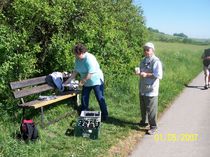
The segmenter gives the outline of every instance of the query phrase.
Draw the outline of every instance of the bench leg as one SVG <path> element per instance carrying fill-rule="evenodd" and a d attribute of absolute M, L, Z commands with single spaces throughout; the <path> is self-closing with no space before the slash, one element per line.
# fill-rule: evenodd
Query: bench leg
<path fill-rule="evenodd" d="M 23 108 L 22 113 L 22 121 L 25 117 L 25 108 Z"/>
<path fill-rule="evenodd" d="M 78 93 L 76 96 L 76 106 L 78 107 L 80 104 L 80 98 Z"/>
<path fill-rule="evenodd" d="M 44 127 L 44 114 L 43 107 L 41 107 L 41 126 Z"/>

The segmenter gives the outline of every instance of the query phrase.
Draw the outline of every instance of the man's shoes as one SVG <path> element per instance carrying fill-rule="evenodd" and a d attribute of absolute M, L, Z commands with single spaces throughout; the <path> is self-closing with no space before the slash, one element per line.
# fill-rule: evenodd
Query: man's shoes
<path fill-rule="evenodd" d="M 154 129 L 149 129 L 147 132 L 148 135 L 153 135 L 157 132 L 157 128 L 152 128 Z"/>
<path fill-rule="evenodd" d="M 147 123 L 141 122 L 140 121 L 139 126 L 145 128 L 149 126 L 149 124 Z"/>

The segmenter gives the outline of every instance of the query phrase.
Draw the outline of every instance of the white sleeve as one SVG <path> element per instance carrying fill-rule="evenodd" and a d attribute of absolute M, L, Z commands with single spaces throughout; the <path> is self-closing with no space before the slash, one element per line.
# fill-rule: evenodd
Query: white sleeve
<path fill-rule="evenodd" d="M 156 61 L 153 66 L 153 74 L 156 78 L 161 79 L 162 79 L 163 74 L 162 63 L 160 61 Z"/>

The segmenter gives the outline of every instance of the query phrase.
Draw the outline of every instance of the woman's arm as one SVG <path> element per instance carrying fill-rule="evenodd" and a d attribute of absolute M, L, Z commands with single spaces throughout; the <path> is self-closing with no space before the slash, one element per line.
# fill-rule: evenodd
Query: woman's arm
<path fill-rule="evenodd" d="M 79 84 L 81 85 L 79 86 L 83 86 L 86 82 L 88 80 L 92 77 L 93 73 L 89 73 L 85 76 L 87 77 L 85 77 L 81 80 Z"/>
<path fill-rule="evenodd" d="M 66 84 L 67 84 L 71 82 L 71 80 L 75 79 L 75 78 L 77 74 L 76 70 L 75 72 L 74 70 L 73 72 L 70 77 L 71 78 L 69 78 L 63 83 Z"/>

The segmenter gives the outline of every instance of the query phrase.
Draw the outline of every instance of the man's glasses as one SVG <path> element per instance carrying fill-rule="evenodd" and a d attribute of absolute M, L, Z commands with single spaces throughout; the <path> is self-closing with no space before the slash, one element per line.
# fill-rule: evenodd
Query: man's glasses
<path fill-rule="evenodd" d="M 149 51 L 150 48 L 144 48 L 144 52 Z"/>

